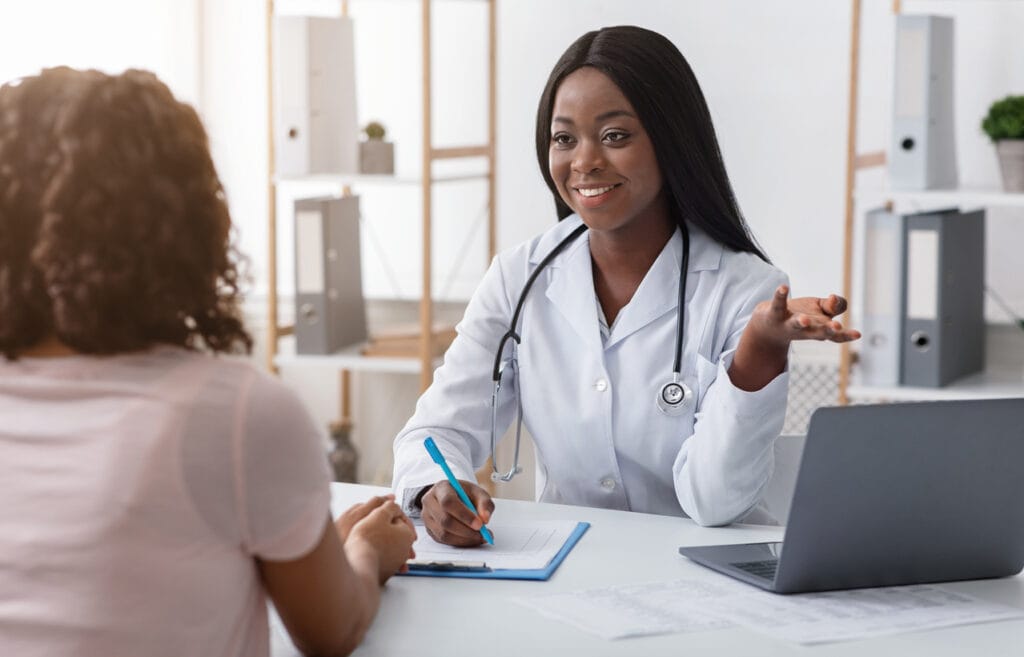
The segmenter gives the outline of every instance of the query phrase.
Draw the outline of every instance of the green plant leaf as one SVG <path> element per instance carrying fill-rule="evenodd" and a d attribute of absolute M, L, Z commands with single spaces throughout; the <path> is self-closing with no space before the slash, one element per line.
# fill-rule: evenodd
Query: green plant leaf
<path fill-rule="evenodd" d="M 992 141 L 1007 139 L 1024 139 L 1024 96 L 1015 96 L 1011 95 L 995 102 L 991 105 L 987 114 L 980 125 L 982 129 Z"/>
<path fill-rule="evenodd" d="M 370 121 L 363 129 L 363 131 L 369 140 L 383 140 L 386 133 L 385 127 L 380 122 L 374 121 Z"/>

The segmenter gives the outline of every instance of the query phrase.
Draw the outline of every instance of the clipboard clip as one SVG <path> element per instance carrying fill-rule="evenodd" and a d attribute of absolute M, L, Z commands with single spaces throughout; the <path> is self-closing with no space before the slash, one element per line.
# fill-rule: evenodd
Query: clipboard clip
<path fill-rule="evenodd" d="M 484 562 L 462 561 L 447 561 L 417 560 L 413 559 L 406 562 L 410 571 L 429 571 L 452 572 L 490 572 L 491 570 Z"/>

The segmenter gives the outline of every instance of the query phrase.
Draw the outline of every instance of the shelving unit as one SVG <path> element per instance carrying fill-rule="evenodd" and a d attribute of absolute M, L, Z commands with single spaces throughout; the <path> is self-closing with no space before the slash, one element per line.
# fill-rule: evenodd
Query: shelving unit
<path fill-rule="evenodd" d="M 433 261 L 432 244 L 434 185 L 483 178 L 487 185 L 487 239 L 488 257 L 494 257 L 496 241 L 495 208 L 496 69 L 496 0 L 476 0 L 487 5 L 488 52 L 487 57 L 487 139 L 484 143 L 466 146 L 440 147 L 433 143 L 432 70 L 433 56 L 432 35 L 432 5 L 441 0 L 401 0 L 395 2 L 399 11 L 405 9 L 399 5 L 419 4 L 422 36 L 421 61 L 423 88 L 420 110 L 422 120 L 421 175 L 414 177 L 398 177 L 385 175 L 325 174 L 296 177 L 275 175 L 273 92 L 273 59 L 272 44 L 274 0 L 266 0 L 267 45 L 268 131 L 269 136 L 268 223 L 268 305 L 267 368 L 275 372 L 279 365 L 294 364 L 335 368 L 342 373 L 341 415 L 343 423 L 349 420 L 349 371 L 396 372 L 419 375 L 421 390 L 429 386 L 438 362 L 434 354 L 432 334 L 435 312 L 432 290 Z M 329 356 L 284 354 L 280 342 L 293 334 L 293 327 L 280 322 L 277 286 L 278 241 L 277 236 L 277 186 L 292 183 L 331 183 L 340 186 L 344 193 L 364 185 L 384 185 L 420 188 L 422 196 L 421 223 L 422 281 L 418 312 L 419 340 L 418 355 L 411 357 L 361 356 L 358 345 Z M 482 159 L 486 165 L 483 173 L 434 173 L 434 163 L 466 158 Z M 341 0 L 340 13 L 348 16 L 349 1 Z"/>
<path fill-rule="evenodd" d="M 859 203 L 879 205 L 890 202 L 898 205 L 905 204 L 909 206 L 934 207 L 948 205 L 975 207 L 1024 207 L 1024 193 L 1009 193 L 994 189 L 964 189 L 909 191 L 861 189 L 854 190 L 854 198 Z"/>
<path fill-rule="evenodd" d="M 861 0 L 851 0 L 852 6 L 846 181 L 843 263 L 843 293 L 848 298 L 852 298 L 854 233 L 858 203 L 863 207 L 889 206 L 899 211 L 919 211 L 947 206 L 978 207 L 1024 207 L 1024 193 L 1007 193 L 997 189 L 979 189 L 965 188 L 910 191 L 899 191 L 880 188 L 857 188 L 856 172 L 887 165 L 886 152 L 856 153 L 859 87 Z M 1013 327 L 993 337 L 996 328 L 989 326 L 988 361 L 984 371 L 941 388 L 924 388 L 905 386 L 864 386 L 851 384 L 851 369 L 855 361 L 850 343 L 842 345 L 839 378 L 839 400 L 842 405 L 857 400 L 917 401 L 945 399 L 965 399 L 1015 397 L 1024 396 L 1024 358 L 1002 358 L 1003 354 L 1024 354 L 1024 335 Z M 892 13 L 897 16 L 902 9 L 900 0 L 892 0 Z"/>

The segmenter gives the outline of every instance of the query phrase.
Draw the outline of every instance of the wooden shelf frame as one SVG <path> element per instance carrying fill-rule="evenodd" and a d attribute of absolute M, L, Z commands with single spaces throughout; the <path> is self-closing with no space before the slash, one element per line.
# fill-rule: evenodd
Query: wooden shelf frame
<path fill-rule="evenodd" d="M 422 171 L 419 179 L 395 179 L 396 184 L 420 184 L 422 192 L 422 286 L 419 308 L 420 333 L 418 363 L 421 390 L 425 390 L 432 381 L 436 363 L 432 350 L 433 302 L 432 289 L 433 185 L 452 180 L 486 179 L 488 204 L 487 225 L 488 258 L 492 259 L 496 252 L 496 161 L 497 43 L 497 0 L 481 0 L 487 4 L 488 67 L 487 98 L 487 141 L 483 144 L 452 147 L 438 147 L 433 143 L 432 70 L 433 57 L 432 28 L 432 4 L 441 0 L 418 0 L 421 14 L 422 44 L 421 51 L 423 86 L 421 110 L 423 131 L 422 144 Z M 279 359 L 279 340 L 292 332 L 292 327 L 280 324 L 277 284 L 277 184 L 290 182 L 335 180 L 343 184 L 351 182 L 386 183 L 385 177 L 363 177 L 356 175 L 320 175 L 307 177 L 278 179 L 275 171 L 273 53 L 274 0 L 266 0 L 268 153 L 268 296 L 267 349 L 266 368 L 275 373 L 279 362 L 302 362 L 306 357 L 287 357 Z M 433 162 L 454 158 L 485 158 L 485 173 L 454 176 L 434 175 Z M 348 354 L 333 359 L 329 356 L 313 357 L 319 363 L 335 363 L 341 368 L 343 380 L 347 383 L 349 369 L 362 369 Z M 348 417 L 348 386 L 342 384 L 342 418 Z M 342 15 L 348 15 L 348 0 L 343 0 L 340 5 Z M 398 365 L 396 360 L 394 371 L 409 371 L 408 364 Z"/>
<path fill-rule="evenodd" d="M 1008 193 L 995 189 L 977 189 L 963 188 L 907 191 L 882 189 L 857 189 L 856 174 L 861 170 L 885 166 L 888 154 L 884 151 L 857 153 L 856 148 L 858 123 L 860 32 L 862 0 L 851 0 L 851 35 L 850 56 L 843 251 L 843 294 L 849 300 L 852 296 L 853 253 L 856 207 L 857 199 L 891 207 L 901 204 L 919 204 L 926 207 L 936 207 L 946 205 L 1024 207 L 1024 193 Z M 853 399 L 887 399 L 891 401 L 916 401 L 937 399 L 990 398 L 1024 395 L 1024 383 L 1017 370 L 1004 371 L 987 364 L 986 370 L 943 388 L 923 388 L 907 386 L 876 387 L 852 384 L 850 379 L 853 356 L 850 343 L 843 343 L 841 347 L 839 375 L 839 403 L 845 405 Z M 891 9 L 893 16 L 902 12 L 902 0 L 892 0 Z M 849 309 L 844 318 L 844 324 L 851 324 Z"/>
<path fill-rule="evenodd" d="M 848 117 L 844 208 L 842 286 L 843 296 L 848 300 L 852 298 L 853 289 L 853 258 L 855 219 L 855 200 L 856 175 L 859 170 L 886 165 L 887 155 L 883 150 L 861 154 L 857 153 L 857 139 L 860 61 L 860 36 L 862 9 L 862 0 L 851 0 L 851 25 L 849 79 L 848 84 Z M 850 372 L 853 359 L 853 355 L 850 343 L 843 343 L 840 348 L 840 359 L 838 389 L 838 401 L 842 406 L 849 403 Z M 901 0 L 892 0 L 892 12 L 898 15 L 901 11 Z M 844 325 L 851 325 L 852 312 L 849 308 L 843 318 Z"/>

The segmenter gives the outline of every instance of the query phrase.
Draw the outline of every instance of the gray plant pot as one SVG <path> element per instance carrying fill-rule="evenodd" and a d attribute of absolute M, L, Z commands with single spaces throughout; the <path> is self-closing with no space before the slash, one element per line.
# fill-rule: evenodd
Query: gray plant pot
<path fill-rule="evenodd" d="M 996 148 L 1001 170 L 1004 191 L 1011 192 L 1024 192 L 1024 139 L 1005 139 L 996 142 Z"/>
<path fill-rule="evenodd" d="M 378 140 L 367 140 L 360 143 L 360 172 L 364 174 L 394 174 L 394 143 Z"/>

